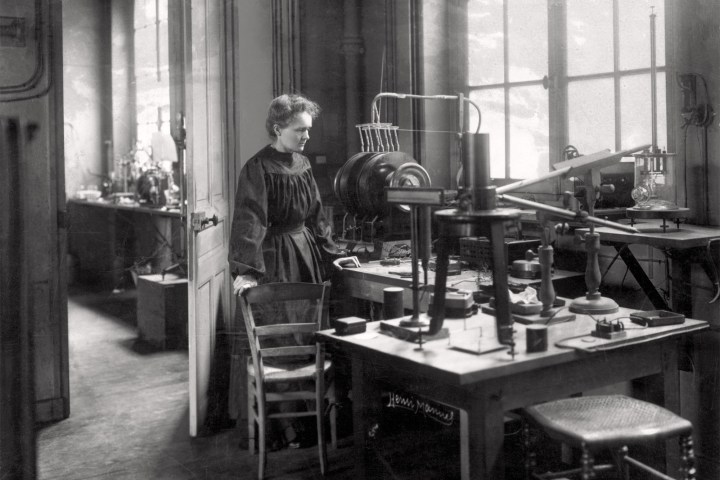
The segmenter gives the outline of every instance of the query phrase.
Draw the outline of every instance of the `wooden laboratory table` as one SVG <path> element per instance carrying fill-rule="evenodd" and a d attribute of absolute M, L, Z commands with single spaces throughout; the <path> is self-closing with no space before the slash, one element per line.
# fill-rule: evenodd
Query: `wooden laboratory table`
<path fill-rule="evenodd" d="M 699 263 L 713 283 L 716 282 L 714 269 L 706 251 L 709 239 L 720 238 L 720 228 L 680 224 L 679 228 L 671 222 L 664 233 L 660 227 L 662 221 L 644 221 L 633 225 L 641 232 L 635 234 L 604 227 L 594 228 L 600 235 L 601 243 L 615 248 L 656 309 L 670 310 L 692 316 L 691 268 L 693 263 Z M 647 245 L 667 252 L 671 266 L 669 282 L 671 286 L 671 305 L 667 305 L 665 299 L 660 295 L 631 251 L 627 246 L 632 244 Z M 589 231 L 580 228 L 578 232 Z"/>
<path fill-rule="evenodd" d="M 633 380 L 633 395 L 652 401 L 679 413 L 678 338 L 707 328 L 707 322 L 688 319 L 680 325 L 641 329 L 626 320 L 627 339 L 622 343 L 607 344 L 588 335 L 594 328 L 594 319 L 580 314 L 575 321 L 550 325 L 548 337 L 549 349 L 545 352 L 528 354 L 525 350 L 525 326 L 516 324 L 516 354 L 513 359 L 505 349 L 479 355 L 453 349 L 454 338 L 468 338 L 479 325 L 485 333 L 483 345 L 498 346 L 494 334 L 494 318 L 481 313 L 465 320 L 445 320 L 444 326 L 450 330 L 450 339 L 427 341 L 421 346 L 380 333 L 379 322 L 368 323 L 367 333 L 338 337 L 333 330 L 322 331 L 317 336 L 337 354 L 349 357 L 352 367 L 353 428 L 356 453 L 356 478 L 363 479 L 373 472 L 372 432 L 382 411 L 381 396 L 387 389 L 400 390 L 458 409 L 460 438 L 460 472 L 463 479 L 504 479 L 503 451 L 504 412 L 596 388 Z M 677 468 L 679 452 L 674 442 L 669 442 L 665 457 L 668 469 Z M 625 316 L 630 311 L 622 309 L 618 314 L 608 315 L 608 319 Z M 662 453 L 653 460 L 662 459 Z"/>
<path fill-rule="evenodd" d="M 395 266 L 382 266 L 378 260 L 362 264 L 360 268 L 343 268 L 342 275 L 345 294 L 351 297 L 378 303 L 383 303 L 383 289 L 389 287 L 404 287 L 403 301 L 405 309 L 413 309 L 412 278 L 400 275 L 393 272 L 409 271 L 412 264 L 408 262 Z M 460 274 L 447 276 L 447 285 L 448 291 L 463 289 L 472 291 L 477 290 L 476 280 L 477 272 L 473 270 L 463 270 Z M 421 268 L 419 277 L 420 285 L 420 311 L 427 311 L 430 295 L 434 288 L 435 272 L 428 271 L 428 283 L 424 286 L 424 276 Z M 557 290 L 558 283 L 566 280 L 571 282 L 583 277 L 584 273 L 561 270 L 555 270 L 553 274 L 553 280 Z M 524 279 L 508 276 L 509 282 L 537 287 L 540 285 L 540 279 Z"/>
<path fill-rule="evenodd" d="M 147 273 L 158 273 L 163 269 L 177 262 L 184 254 L 184 220 L 180 211 L 146 207 L 139 204 L 117 204 L 102 200 L 98 201 L 71 199 L 68 202 L 69 225 L 68 230 L 68 250 L 76 262 L 79 276 L 86 282 L 96 282 L 113 288 L 122 286 L 124 274 L 134 266 L 149 265 L 152 271 Z"/>

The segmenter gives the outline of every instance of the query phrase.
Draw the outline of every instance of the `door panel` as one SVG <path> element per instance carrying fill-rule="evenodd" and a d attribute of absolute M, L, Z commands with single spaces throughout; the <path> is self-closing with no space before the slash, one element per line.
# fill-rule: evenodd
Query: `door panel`
<path fill-rule="evenodd" d="M 227 156 L 223 141 L 224 117 L 223 92 L 224 82 L 221 47 L 224 36 L 223 10 L 227 3 L 201 0 L 188 0 L 184 3 L 186 32 L 184 37 L 185 53 L 185 102 L 187 137 L 187 152 L 188 218 L 203 212 L 206 218 L 218 217 L 218 224 L 208 223 L 199 230 L 188 228 L 189 295 L 190 435 L 195 436 L 202 432 L 207 416 L 212 373 L 214 365 L 217 330 L 229 322 L 229 296 L 230 289 L 227 258 L 229 234 L 226 227 L 229 223 L 227 173 Z"/>
<path fill-rule="evenodd" d="M 174 124 L 174 138 L 185 148 L 188 233 L 187 240 L 189 284 L 190 434 L 194 437 L 201 432 L 207 418 L 209 403 L 208 390 L 212 388 L 213 360 L 222 357 L 216 351 L 216 330 L 227 327 L 234 309 L 231 300 L 231 281 L 227 260 L 232 201 L 237 171 L 242 161 L 261 148 L 267 138 L 262 119 L 272 92 L 272 44 L 271 29 L 258 26 L 265 22 L 270 25 L 271 3 L 266 0 L 244 0 L 241 5 L 235 1 L 184 0 L 180 2 L 169 2 L 170 15 L 178 20 L 170 23 L 171 37 L 178 48 L 171 53 L 171 111 L 174 118 L 184 120 L 186 135 L 182 131 L 183 120 Z M 199 232 L 191 231 L 189 218 L 202 211 L 207 219 L 217 215 L 218 222 L 213 226 L 207 225 Z M 231 402 L 243 403 L 245 395 L 234 396 L 230 393 Z M 228 405 L 230 417 L 238 405 Z"/>
<path fill-rule="evenodd" d="M 225 240 L 230 235 L 225 229 L 226 222 L 221 222 L 217 227 L 204 231 L 197 235 L 197 252 L 200 257 L 207 255 L 211 255 L 216 253 L 216 249 L 221 248 Z"/>

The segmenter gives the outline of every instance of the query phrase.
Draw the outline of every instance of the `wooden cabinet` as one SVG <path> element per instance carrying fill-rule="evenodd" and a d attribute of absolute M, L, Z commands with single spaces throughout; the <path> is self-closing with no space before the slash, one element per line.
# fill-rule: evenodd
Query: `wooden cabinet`
<path fill-rule="evenodd" d="M 152 345 L 160 348 L 177 349 L 187 348 L 188 292 L 188 280 L 172 274 L 160 275 L 160 274 L 138 276 L 137 283 L 137 326 L 140 339 Z"/>

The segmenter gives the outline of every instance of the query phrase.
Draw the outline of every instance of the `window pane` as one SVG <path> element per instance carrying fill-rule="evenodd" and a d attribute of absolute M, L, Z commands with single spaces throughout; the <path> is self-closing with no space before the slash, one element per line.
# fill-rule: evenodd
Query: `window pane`
<path fill-rule="evenodd" d="M 510 131 L 509 147 L 510 151 L 510 178 L 533 178 L 548 172 L 549 166 L 549 138 L 548 95 L 541 85 L 536 86 L 518 87 L 509 89 Z"/>
<path fill-rule="evenodd" d="M 468 81 L 469 85 L 483 85 L 500 83 L 504 81 L 503 6 L 503 0 L 468 0 Z"/>
<path fill-rule="evenodd" d="M 652 143 L 651 85 L 649 75 L 634 75 L 621 78 L 620 96 L 621 106 L 621 120 L 622 150 Z M 657 146 L 664 150 L 667 144 L 666 112 L 664 107 L 665 102 L 658 102 L 657 121 Z M 665 74 L 660 72 L 657 76 L 657 99 L 665 98 Z"/>
<path fill-rule="evenodd" d="M 163 22 L 167 23 L 168 19 L 168 0 L 158 0 L 158 19 L 162 22 Z"/>
<path fill-rule="evenodd" d="M 155 69 L 157 64 L 156 51 L 156 30 L 154 24 L 150 27 L 144 27 L 135 31 L 135 55 L 136 75 L 140 75 L 144 73 L 138 70 L 136 68 L 150 68 Z"/>
<path fill-rule="evenodd" d="M 509 81 L 513 82 L 542 79 L 548 72 L 547 64 L 548 56 L 547 44 L 548 40 L 548 17 L 547 4 L 545 0 L 508 0 L 508 29 Z"/>
<path fill-rule="evenodd" d="M 656 15 L 655 21 L 656 33 L 656 66 L 665 66 L 665 32 L 664 3 L 653 0 L 620 0 L 619 5 L 619 15 L 620 69 L 624 70 L 650 67 L 651 42 L 650 37 L 650 20 L 651 6 L 655 7 L 654 11 Z"/>
<path fill-rule="evenodd" d="M 159 65 L 163 71 L 167 71 L 169 63 L 169 54 L 168 50 L 169 40 L 168 24 L 166 22 L 159 25 L 158 47 L 159 53 Z"/>
<path fill-rule="evenodd" d="M 613 9 L 612 0 L 573 0 L 567 2 L 567 40 L 568 74 L 572 76 L 612 71 L 613 67 Z"/>
<path fill-rule="evenodd" d="M 135 78 L 137 135 L 138 141 L 145 145 L 149 145 L 152 132 L 165 128 L 169 118 L 169 102 L 168 49 L 169 40 L 168 35 L 167 13 L 168 5 L 167 0 L 135 0 Z M 161 21 L 156 24 L 156 18 Z"/>
<path fill-rule="evenodd" d="M 575 81 L 568 83 L 568 99 L 569 143 L 575 146 L 581 154 L 589 154 L 605 149 L 615 150 L 614 90 L 612 79 L 601 79 L 597 80 Z"/>
<path fill-rule="evenodd" d="M 157 131 L 157 124 L 144 124 L 138 123 L 137 130 L 137 141 L 138 147 L 144 149 L 151 146 L 152 134 Z"/>
<path fill-rule="evenodd" d="M 141 27 L 154 24 L 156 20 L 156 0 L 135 0 L 134 19 L 134 26 L 136 29 Z"/>
<path fill-rule="evenodd" d="M 489 133 L 490 139 L 491 176 L 495 178 L 505 178 L 505 110 L 504 93 L 502 88 L 496 88 L 471 92 L 469 97 L 479 105 L 482 115 L 482 119 L 481 132 Z M 477 124 L 477 116 L 474 108 L 470 108 L 470 125 L 473 126 Z"/>

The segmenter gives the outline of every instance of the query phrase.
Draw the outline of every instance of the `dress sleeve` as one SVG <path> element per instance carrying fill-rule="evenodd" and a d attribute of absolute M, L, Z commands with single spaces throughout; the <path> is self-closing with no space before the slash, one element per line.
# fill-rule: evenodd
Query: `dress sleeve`
<path fill-rule="evenodd" d="M 232 275 L 251 274 L 261 277 L 265 272 L 262 245 L 266 234 L 268 223 L 267 217 L 268 205 L 267 193 L 263 168 L 259 159 L 253 158 L 246 163 L 239 176 L 235 200 L 229 250 L 229 262 Z"/>
<path fill-rule="evenodd" d="M 311 181 L 314 192 L 314 200 L 306 224 L 314 234 L 317 244 L 326 252 L 332 255 L 337 255 L 341 253 L 340 250 L 332 239 L 332 233 L 331 220 L 326 217 L 322 206 L 322 202 L 318 187 L 313 177 L 311 175 Z"/>

